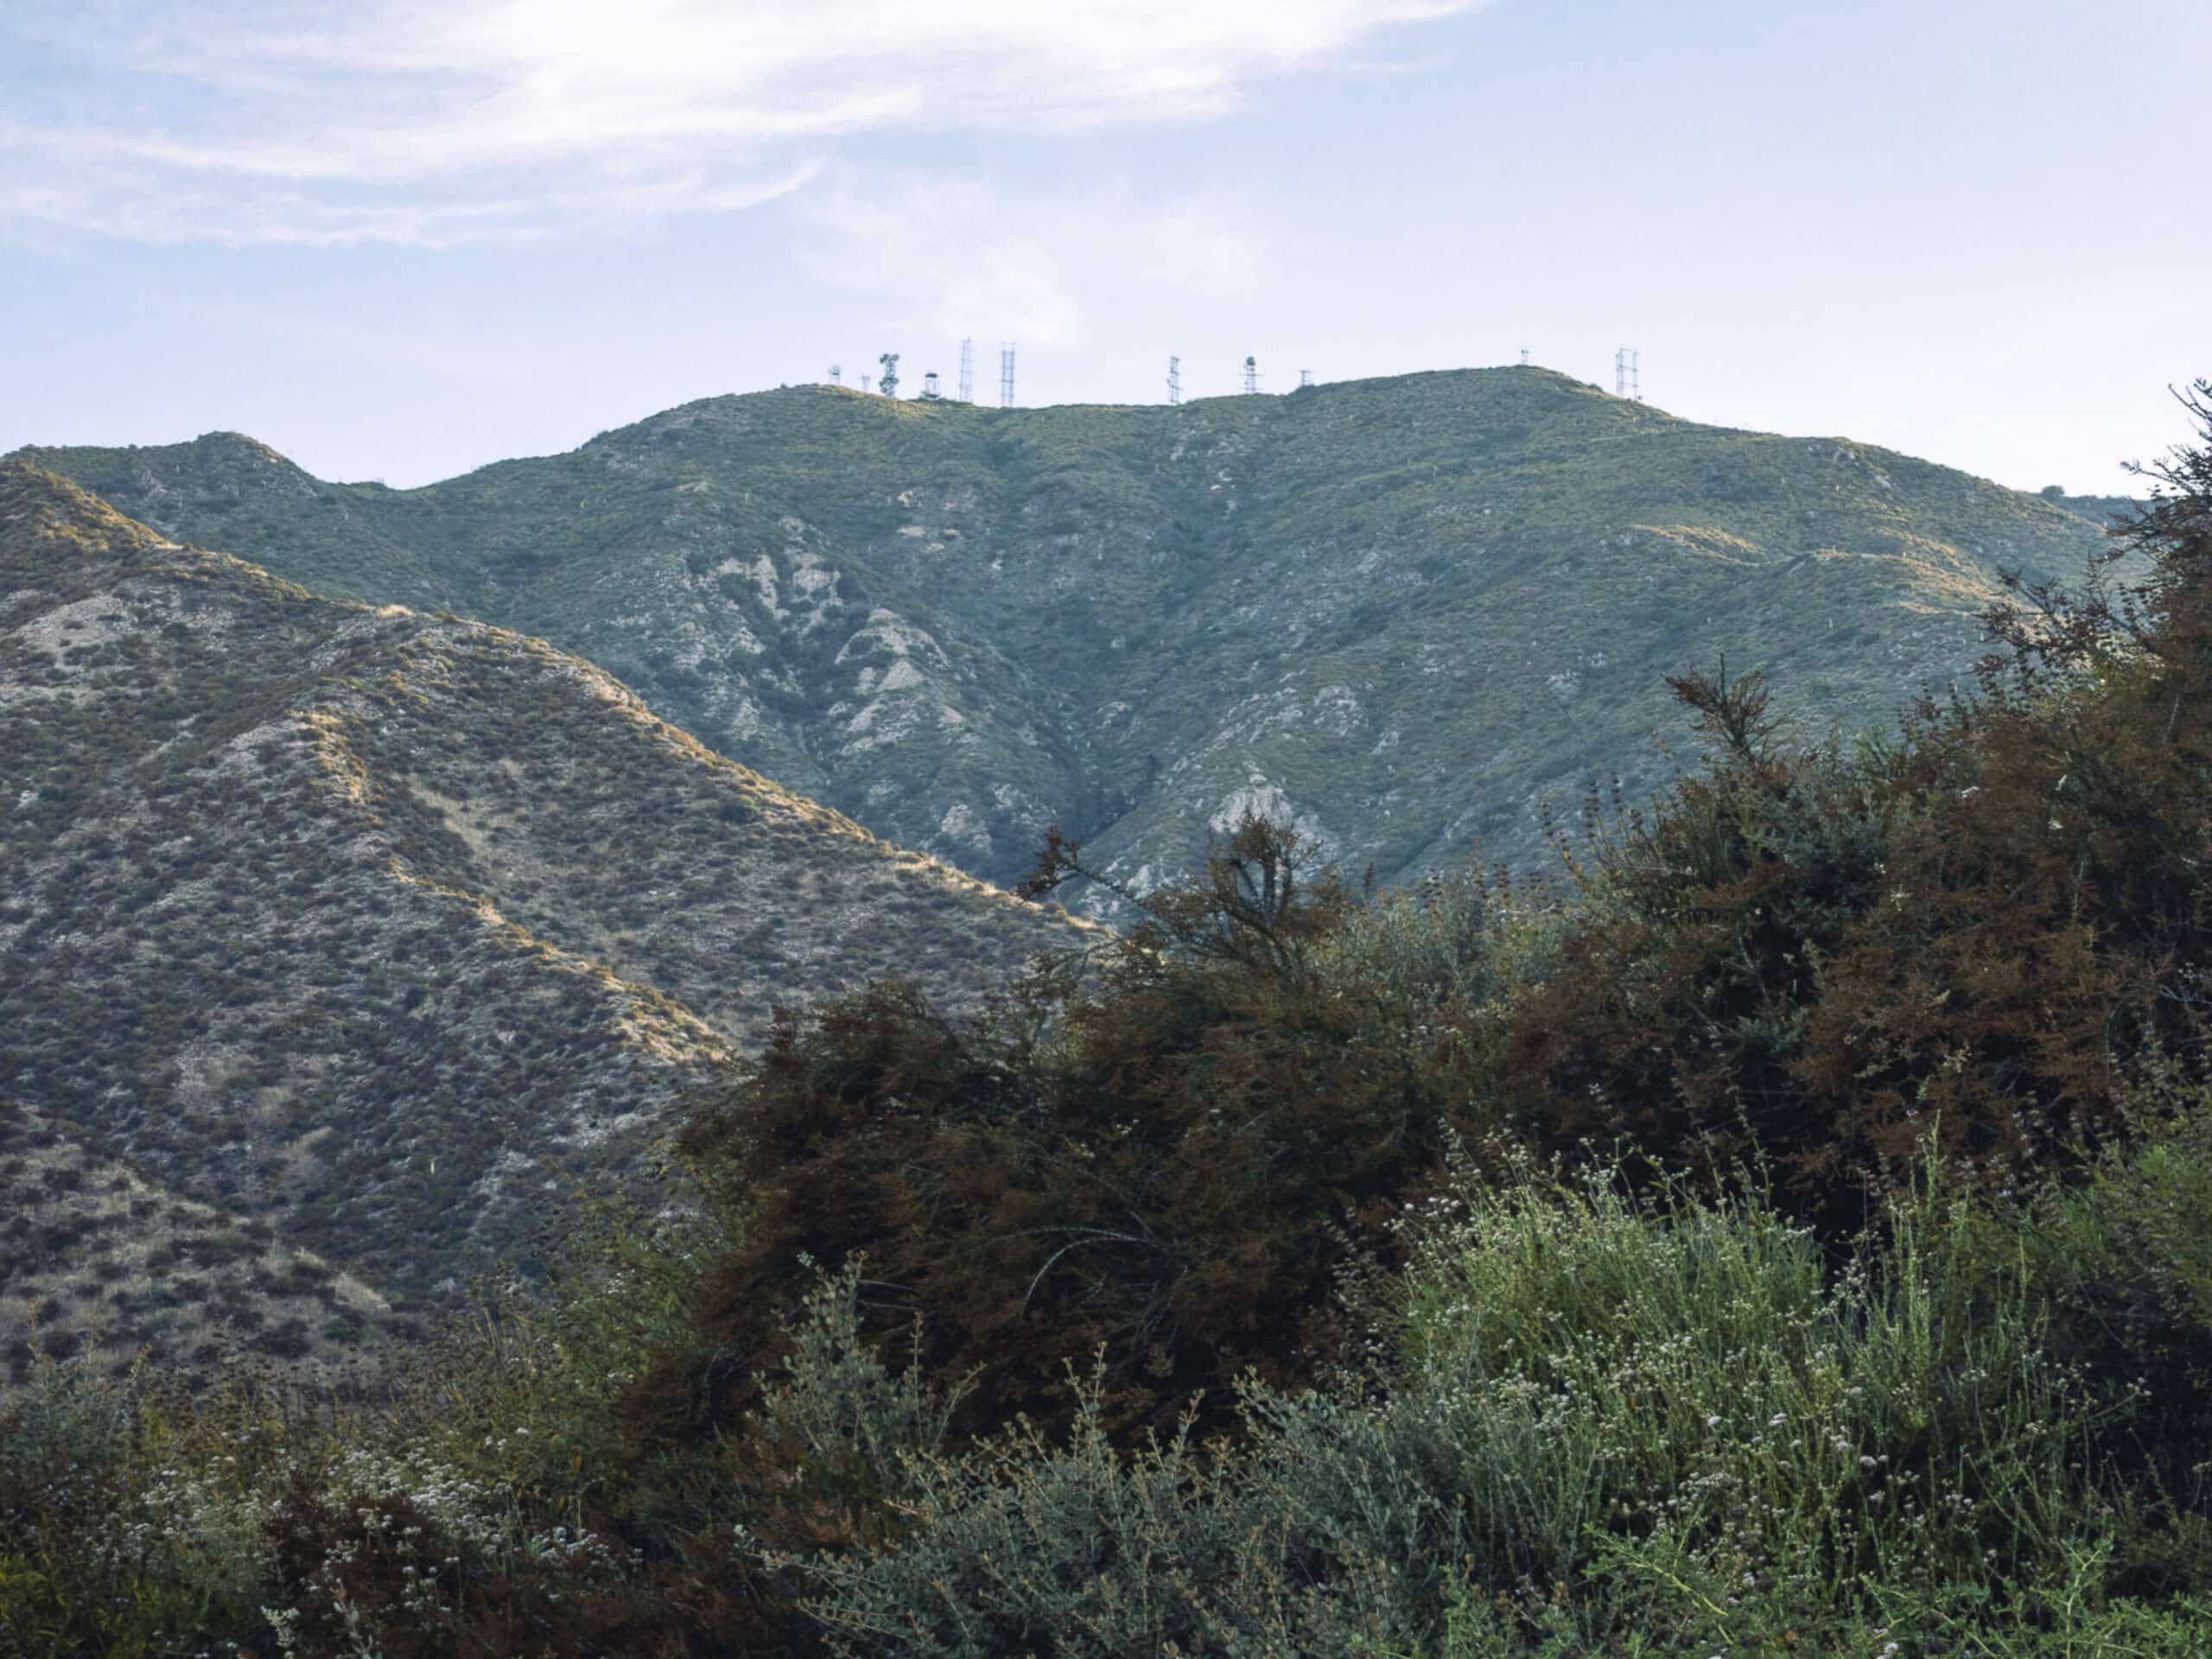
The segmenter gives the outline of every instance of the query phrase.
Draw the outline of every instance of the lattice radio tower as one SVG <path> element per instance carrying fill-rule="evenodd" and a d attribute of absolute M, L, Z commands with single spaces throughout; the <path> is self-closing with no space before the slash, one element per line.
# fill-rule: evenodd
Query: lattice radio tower
<path fill-rule="evenodd" d="M 1255 394 L 1258 391 L 1258 372 L 1255 356 L 1248 354 L 1243 364 L 1242 390 L 1246 395 Z"/>
<path fill-rule="evenodd" d="M 1524 343 L 1520 348 L 1519 354 L 1519 365 L 1523 366 L 1530 366 L 1530 348 Z"/>
<path fill-rule="evenodd" d="M 1182 401 L 1182 391 L 1179 369 L 1179 356 L 1170 355 L 1168 364 L 1166 382 L 1167 402 L 1170 406 L 1179 406 Z"/>
<path fill-rule="evenodd" d="M 829 365 L 828 370 L 830 384 L 836 385 L 842 385 L 842 365 L 834 362 Z"/>
<path fill-rule="evenodd" d="M 863 373 L 860 378 L 860 388 L 864 394 L 869 392 L 871 389 L 871 377 Z"/>
<path fill-rule="evenodd" d="M 1004 345 L 1000 351 L 1000 407 L 1011 409 L 1014 404 L 1015 363 L 1015 347 L 1011 345 Z"/>
<path fill-rule="evenodd" d="M 1311 388 L 1313 385 L 1313 371 L 1309 369 L 1300 369 L 1300 390 Z"/>
<path fill-rule="evenodd" d="M 1641 403 L 1639 351 L 1624 346 L 1616 352 L 1616 396 Z"/>
<path fill-rule="evenodd" d="M 960 343 L 958 384 L 958 400 L 964 404 L 973 404 L 973 339 L 963 337 Z"/>

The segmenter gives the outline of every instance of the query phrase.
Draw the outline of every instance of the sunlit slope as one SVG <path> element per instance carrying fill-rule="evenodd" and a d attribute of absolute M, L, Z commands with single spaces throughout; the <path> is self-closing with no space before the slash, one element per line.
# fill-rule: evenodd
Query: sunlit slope
<path fill-rule="evenodd" d="M 181 1203 L 207 1205 L 415 1303 L 508 1254 L 557 1192 L 627 1181 L 684 1097 L 765 1032 L 772 1012 L 894 970 L 964 1001 L 1073 925 L 874 836 L 698 746 L 604 673 L 537 640 L 478 624 L 322 600 L 230 557 L 182 549 L 49 474 L 0 466 L 0 1105 L 28 1146 L 67 1140 L 101 1167 L 126 1167 Z M 35 1179 L 52 1156 L 0 1151 L 0 1179 Z"/>

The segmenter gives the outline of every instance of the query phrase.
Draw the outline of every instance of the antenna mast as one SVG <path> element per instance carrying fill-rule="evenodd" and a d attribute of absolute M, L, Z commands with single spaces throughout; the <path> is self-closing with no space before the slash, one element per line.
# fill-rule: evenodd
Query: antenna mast
<path fill-rule="evenodd" d="M 869 392 L 871 389 L 871 377 L 863 373 L 860 378 L 860 389 L 864 394 Z"/>
<path fill-rule="evenodd" d="M 1640 353 L 1635 349 L 1623 346 L 1616 351 L 1616 396 L 1631 401 L 1643 402 L 1640 386 Z"/>
<path fill-rule="evenodd" d="M 1004 408 L 1014 407 L 1015 350 L 1014 345 L 1002 346 L 1000 353 L 1001 366 L 1000 407 Z"/>
<path fill-rule="evenodd" d="M 960 344 L 957 401 L 966 404 L 973 404 L 973 342 L 971 338 L 963 337 Z"/>
<path fill-rule="evenodd" d="M 832 362 L 828 370 L 830 384 L 836 385 L 842 385 L 842 364 Z"/>
<path fill-rule="evenodd" d="M 1256 393 L 1258 390 L 1258 372 L 1255 356 L 1249 354 L 1243 361 L 1242 387 L 1243 393 L 1249 395 Z"/>
<path fill-rule="evenodd" d="M 1167 393 L 1167 402 L 1170 406 L 1179 406 L 1182 401 L 1182 391 L 1179 371 L 1179 357 L 1172 354 L 1168 359 L 1168 365 L 1166 383 Z"/>
<path fill-rule="evenodd" d="M 1309 369 L 1300 369 L 1300 390 L 1307 389 L 1313 385 L 1313 372 Z"/>
<path fill-rule="evenodd" d="M 1523 366 L 1530 366 L 1530 349 L 1525 343 L 1520 347 L 1519 355 L 1519 365 Z"/>

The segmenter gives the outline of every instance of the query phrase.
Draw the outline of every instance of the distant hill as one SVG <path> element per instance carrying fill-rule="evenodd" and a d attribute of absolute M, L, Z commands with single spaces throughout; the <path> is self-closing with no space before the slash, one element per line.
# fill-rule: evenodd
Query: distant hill
<path fill-rule="evenodd" d="M 1543 853 L 1542 817 L 1617 776 L 1640 797 L 1672 771 L 1652 735 L 1680 731 L 1661 677 L 1691 663 L 1770 665 L 1783 702 L 1822 722 L 1886 722 L 1914 692 L 1970 664 L 2000 567 L 2075 576 L 2102 533 L 2069 507 L 1844 438 L 1789 438 L 1697 425 L 1538 368 L 1427 374 L 1169 407 L 986 409 L 810 387 L 692 403 L 555 457 L 507 462 L 415 491 L 320 482 L 251 440 L 222 434 L 168 448 L 24 451 L 177 537 L 232 549 L 325 591 L 442 607 L 540 634 L 598 663 L 702 741 L 893 837 L 1002 881 L 1026 869 L 1049 820 L 1091 842 L 1091 855 L 1141 888 L 1186 866 L 1206 835 L 1250 807 L 1294 821 L 1350 869 L 1394 882 L 1473 855 L 1526 864 Z"/>
<path fill-rule="evenodd" d="M 458 1293 L 460 1281 L 512 1250 L 554 1194 L 627 1182 L 685 1096 L 764 1033 L 772 1012 L 894 970 L 968 1001 L 1031 953 L 1077 938 L 1077 925 L 907 851 L 700 747 L 600 670 L 534 639 L 481 625 L 321 599 L 229 556 L 182 549 L 50 474 L 0 464 L 0 1334 L 20 1363 L 35 1300 L 57 1332 L 102 1323 L 117 1344 L 196 1342 L 212 1306 L 287 1354 Z"/>

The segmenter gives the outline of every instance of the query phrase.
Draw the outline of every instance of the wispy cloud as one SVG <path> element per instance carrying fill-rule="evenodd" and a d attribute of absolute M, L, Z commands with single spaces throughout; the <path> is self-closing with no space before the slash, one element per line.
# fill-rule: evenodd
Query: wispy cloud
<path fill-rule="evenodd" d="M 791 191 L 856 136 L 906 130 L 1053 130 L 1217 116 L 1268 77 L 1331 62 L 1381 29 L 1469 10 L 1483 0 L 368 0 L 354 6 L 184 0 L 150 20 L 143 3 L 96 13 L 34 5 L 0 27 L 0 59 L 11 28 L 111 85 L 67 103 L 100 114 L 0 121 L 0 213 L 152 241 L 446 244 L 525 238 L 586 226 L 740 208 Z"/>

